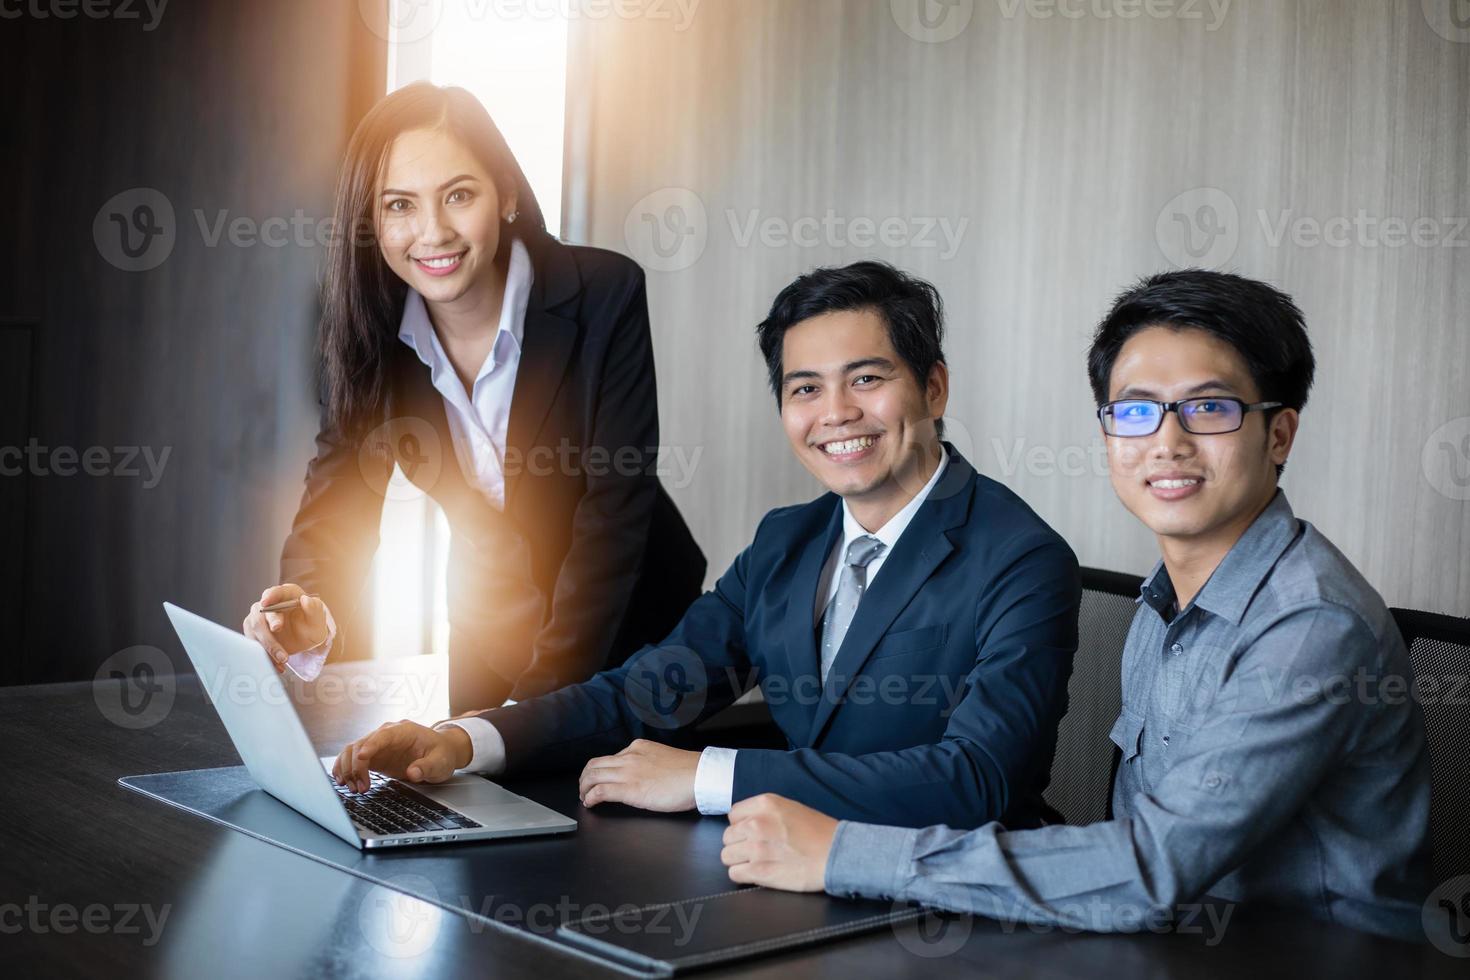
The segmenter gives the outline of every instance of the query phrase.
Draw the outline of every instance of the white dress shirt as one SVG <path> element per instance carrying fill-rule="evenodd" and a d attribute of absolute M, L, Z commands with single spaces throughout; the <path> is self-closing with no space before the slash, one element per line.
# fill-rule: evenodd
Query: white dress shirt
<path fill-rule="evenodd" d="M 460 380 L 437 335 L 422 296 L 409 288 L 397 338 L 414 351 L 430 371 L 432 385 L 442 396 L 456 458 L 468 483 L 480 492 L 495 509 L 503 511 L 505 489 L 504 460 L 509 417 L 522 346 L 526 309 L 534 274 L 527 249 L 519 239 L 513 239 L 497 335 L 468 393 Z M 336 623 L 328 614 L 328 637 L 320 646 L 291 655 L 286 663 L 304 680 L 313 680 L 319 675 L 336 635 Z"/>
<path fill-rule="evenodd" d="M 935 471 L 922 489 L 880 529 L 870 532 L 857 521 L 845 501 L 843 505 L 843 534 L 833 547 L 819 579 L 813 616 L 813 629 L 838 588 L 840 562 L 850 543 L 858 537 L 871 534 L 886 546 L 883 553 L 867 565 L 867 581 L 871 585 L 889 554 L 946 469 L 948 456 L 941 446 L 941 457 Z M 696 771 L 694 793 L 696 807 L 701 814 L 716 815 L 728 813 L 732 802 L 736 749 L 711 746 L 703 750 Z M 469 718 L 444 723 L 457 725 L 469 734 L 472 746 L 472 759 L 463 771 L 481 772 L 493 776 L 503 773 L 506 767 L 505 746 L 502 737 L 494 725 L 482 718 Z"/>

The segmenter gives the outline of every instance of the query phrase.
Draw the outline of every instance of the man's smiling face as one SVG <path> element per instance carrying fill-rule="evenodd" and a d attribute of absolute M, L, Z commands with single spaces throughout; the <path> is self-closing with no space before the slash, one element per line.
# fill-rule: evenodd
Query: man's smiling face
<path fill-rule="evenodd" d="M 1201 540 L 1220 533 L 1239 534 L 1276 492 L 1276 465 L 1285 462 L 1295 432 L 1296 412 L 1286 409 L 1274 414 L 1248 412 L 1237 432 L 1195 435 L 1182 428 L 1177 412 L 1167 412 L 1158 431 L 1148 436 L 1107 438 L 1111 480 L 1122 503 L 1160 538 Z M 1198 329 L 1151 326 L 1137 332 L 1123 346 L 1112 368 L 1108 400 L 1137 398 L 1165 402 L 1210 395 L 1238 398 L 1249 404 L 1262 400 L 1242 356 L 1226 342 Z"/>
<path fill-rule="evenodd" d="M 898 508 L 920 489 L 939 452 L 936 425 L 947 405 L 948 377 L 944 363 L 937 364 L 923 385 L 893 348 L 885 321 L 875 309 L 829 312 L 799 322 L 785 332 L 782 343 L 781 420 L 793 450 L 810 472 L 828 488 L 853 503 L 874 504 L 880 513 L 889 509 L 883 504 L 891 496 Z"/>

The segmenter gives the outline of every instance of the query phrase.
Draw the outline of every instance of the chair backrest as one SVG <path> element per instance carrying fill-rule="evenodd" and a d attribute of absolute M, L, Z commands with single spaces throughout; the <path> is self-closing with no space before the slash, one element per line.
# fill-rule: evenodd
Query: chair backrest
<path fill-rule="evenodd" d="M 1430 827 L 1436 883 L 1470 872 L 1470 619 L 1397 608 L 1392 613 L 1408 647 L 1414 675 L 1414 687 L 1423 710 L 1432 767 Z"/>
<path fill-rule="evenodd" d="M 1079 622 L 1079 643 L 1068 688 L 1069 707 L 1060 724 L 1050 783 L 1043 797 L 1072 824 L 1088 824 L 1109 817 L 1114 766 L 1114 747 L 1108 736 L 1121 710 L 1121 657 L 1143 580 L 1138 576 L 1090 568 L 1081 569 L 1083 589 Z"/>

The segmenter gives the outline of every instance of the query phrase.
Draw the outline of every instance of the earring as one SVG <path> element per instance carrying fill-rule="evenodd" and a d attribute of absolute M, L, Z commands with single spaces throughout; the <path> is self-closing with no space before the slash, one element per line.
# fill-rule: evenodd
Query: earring
<path fill-rule="evenodd" d="M 505 220 L 507 224 L 514 224 L 518 216 L 518 211 L 513 211 L 508 215 L 506 216 Z"/>

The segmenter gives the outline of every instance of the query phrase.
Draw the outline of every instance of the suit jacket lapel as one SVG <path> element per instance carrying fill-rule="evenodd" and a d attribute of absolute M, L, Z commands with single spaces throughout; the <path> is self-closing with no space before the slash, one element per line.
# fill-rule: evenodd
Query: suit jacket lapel
<path fill-rule="evenodd" d="M 895 619 L 954 548 L 946 532 L 966 520 L 973 491 L 974 470 L 950 448 L 949 469 L 915 515 L 881 566 L 879 575 L 865 592 L 824 684 L 806 745 L 814 747 L 845 693 Z M 963 474 L 953 471 L 962 466 L 966 482 L 960 492 L 939 492 L 955 485 Z"/>
<path fill-rule="evenodd" d="M 521 356 L 516 376 L 507 431 L 505 454 L 507 469 L 505 492 L 507 508 L 526 468 L 527 454 L 533 445 L 564 378 L 579 328 L 575 322 L 538 309 L 528 308 L 525 320 Z"/>
<path fill-rule="evenodd" d="M 809 539 L 806 543 L 796 566 L 789 591 L 783 630 L 789 669 L 788 679 L 792 690 L 797 690 L 797 679 L 804 677 L 819 678 L 819 665 L 815 637 L 815 612 L 816 592 L 823 567 L 834 546 L 840 538 L 842 529 L 842 509 L 840 499 L 833 496 L 834 504 L 824 532 Z"/>
<path fill-rule="evenodd" d="M 532 447 L 565 376 L 577 339 L 579 327 L 576 321 L 557 314 L 560 307 L 580 293 L 581 283 L 577 268 L 566 247 L 548 235 L 527 241 L 535 276 L 527 304 L 521 347 L 521 355 L 514 387 L 506 441 L 507 474 L 505 492 L 507 511 L 526 467 L 526 455 Z"/>

